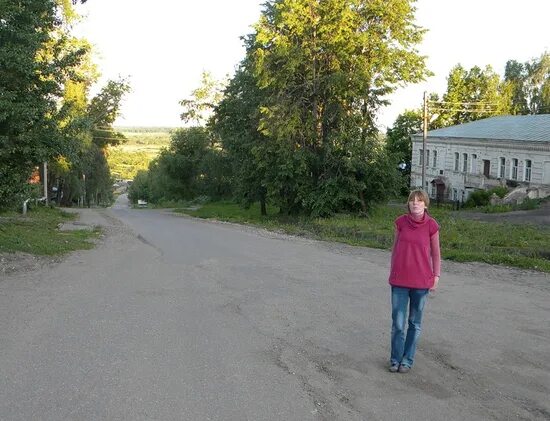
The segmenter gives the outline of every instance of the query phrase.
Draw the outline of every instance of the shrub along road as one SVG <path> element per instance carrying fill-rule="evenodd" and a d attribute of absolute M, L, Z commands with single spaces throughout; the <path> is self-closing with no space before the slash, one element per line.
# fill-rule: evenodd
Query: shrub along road
<path fill-rule="evenodd" d="M 81 221 L 104 226 L 105 235 L 94 250 L 73 253 L 58 265 L 4 276 L 0 282 L 0 418 L 14 420 L 40 419 L 315 420 L 379 420 L 550 419 L 550 362 L 547 355 L 550 344 L 550 275 L 487 265 L 444 262 L 440 289 L 429 300 L 415 368 L 407 375 L 387 373 L 390 315 L 387 279 L 389 252 L 304 239 L 231 224 L 206 222 L 161 211 L 128 209 L 122 198 L 111 210 L 81 210 Z"/>

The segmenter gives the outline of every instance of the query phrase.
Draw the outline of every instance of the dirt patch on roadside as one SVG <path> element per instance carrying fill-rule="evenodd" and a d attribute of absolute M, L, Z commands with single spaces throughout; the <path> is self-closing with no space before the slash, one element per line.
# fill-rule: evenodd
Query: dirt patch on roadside
<path fill-rule="evenodd" d="M 0 253 L 0 276 L 9 275 L 21 272 L 28 272 L 38 270 L 45 266 L 57 264 L 63 260 L 63 256 L 37 256 L 26 253 L 18 252 L 16 253 Z"/>

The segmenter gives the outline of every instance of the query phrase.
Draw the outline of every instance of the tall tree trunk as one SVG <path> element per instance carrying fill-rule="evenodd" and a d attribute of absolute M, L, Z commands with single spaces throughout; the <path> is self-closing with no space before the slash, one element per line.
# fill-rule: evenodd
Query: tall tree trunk
<path fill-rule="evenodd" d="M 266 204 L 265 196 L 262 195 L 262 197 L 260 199 L 261 214 L 262 216 L 266 216 L 267 215 Z"/>
<path fill-rule="evenodd" d="M 367 212 L 367 206 L 365 201 L 364 196 L 363 190 L 360 190 L 359 193 L 360 202 L 361 202 L 362 211 L 365 213 Z"/>

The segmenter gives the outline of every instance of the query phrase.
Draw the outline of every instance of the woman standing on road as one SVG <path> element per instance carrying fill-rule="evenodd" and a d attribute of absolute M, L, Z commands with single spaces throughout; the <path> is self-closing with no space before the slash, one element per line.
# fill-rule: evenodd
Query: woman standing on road
<path fill-rule="evenodd" d="M 429 197 L 423 190 L 415 190 L 410 193 L 408 200 L 408 213 L 399 217 L 395 221 L 395 238 L 392 253 L 389 281 L 391 288 L 392 320 L 391 339 L 390 372 L 407 373 L 413 365 L 417 342 L 421 332 L 422 313 L 429 293 L 437 288 L 439 280 L 441 263 L 439 239 L 439 225 L 428 213 Z M 408 310 L 408 328 L 405 335 L 405 322 Z"/>

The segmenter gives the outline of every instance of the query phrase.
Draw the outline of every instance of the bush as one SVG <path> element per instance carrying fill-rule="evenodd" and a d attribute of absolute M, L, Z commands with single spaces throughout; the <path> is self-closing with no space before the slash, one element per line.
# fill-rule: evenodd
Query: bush
<path fill-rule="evenodd" d="M 540 200 L 536 199 L 526 198 L 522 203 L 515 206 L 516 211 L 517 210 L 531 210 L 536 209 L 540 207 Z"/>
<path fill-rule="evenodd" d="M 484 207 L 490 205 L 490 200 L 493 194 L 496 194 L 499 198 L 503 198 L 508 192 L 508 188 L 501 186 L 486 190 L 477 190 L 470 194 L 469 199 L 465 202 L 464 206 L 468 208 L 479 207 Z"/>
<path fill-rule="evenodd" d="M 129 188 L 128 196 L 129 200 L 133 203 L 137 203 L 138 200 L 150 201 L 148 173 L 148 171 L 139 170 L 137 174 Z"/>
<path fill-rule="evenodd" d="M 468 208 L 486 206 L 489 204 L 491 195 L 490 191 L 484 190 L 477 190 L 470 194 L 470 195 L 464 205 L 464 206 Z"/>
<path fill-rule="evenodd" d="M 491 194 L 489 195 L 496 194 L 498 197 L 503 198 L 504 198 L 508 192 L 508 190 L 507 188 L 503 186 L 498 186 L 500 187 L 496 187 L 489 190 L 487 191 Z"/>

